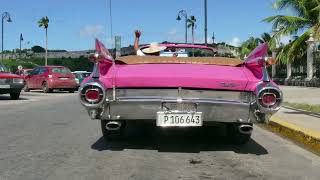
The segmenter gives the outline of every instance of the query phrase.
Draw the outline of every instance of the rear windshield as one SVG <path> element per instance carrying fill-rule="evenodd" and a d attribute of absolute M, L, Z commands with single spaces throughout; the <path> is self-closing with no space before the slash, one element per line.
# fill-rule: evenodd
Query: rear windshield
<path fill-rule="evenodd" d="M 53 68 L 52 69 L 52 73 L 55 74 L 68 74 L 72 72 L 67 68 L 65 67 L 55 67 Z"/>

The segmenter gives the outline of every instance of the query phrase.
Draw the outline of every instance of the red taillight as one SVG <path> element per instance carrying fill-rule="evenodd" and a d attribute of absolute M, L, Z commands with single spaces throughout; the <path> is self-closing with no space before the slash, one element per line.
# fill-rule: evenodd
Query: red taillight
<path fill-rule="evenodd" d="M 277 102 L 276 95 L 272 93 L 265 93 L 264 95 L 263 93 L 262 100 L 261 98 L 263 104 L 267 106 L 271 106 L 275 104 Z"/>
<path fill-rule="evenodd" d="M 88 90 L 87 90 L 85 94 L 85 99 L 86 97 L 87 101 L 95 102 L 100 100 L 100 95 L 99 90 L 94 89 L 90 89 Z"/>

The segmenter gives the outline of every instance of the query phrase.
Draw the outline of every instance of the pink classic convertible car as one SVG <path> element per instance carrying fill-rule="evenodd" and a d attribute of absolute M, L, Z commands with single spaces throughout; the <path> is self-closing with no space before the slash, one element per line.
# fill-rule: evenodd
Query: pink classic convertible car
<path fill-rule="evenodd" d="M 229 58 L 214 57 L 215 53 L 213 49 L 203 46 L 163 44 L 166 48 L 159 56 L 126 56 L 113 60 L 102 43 L 96 40 L 96 53 L 91 55 L 89 59 L 95 62 L 94 70 L 91 76 L 84 80 L 79 91 L 81 104 L 88 110 L 90 118 L 101 120 L 101 127 L 104 138 L 109 140 L 121 137 L 127 121 L 149 121 L 162 128 L 181 127 L 190 127 L 194 128 L 219 124 L 224 125 L 232 142 L 239 144 L 245 143 L 250 139 L 254 122 L 266 122 L 271 115 L 279 110 L 282 100 L 282 93 L 278 86 L 269 78 L 266 68 L 273 60 L 266 58 L 268 48 L 266 44 L 262 44 L 253 51 L 245 61 Z"/>

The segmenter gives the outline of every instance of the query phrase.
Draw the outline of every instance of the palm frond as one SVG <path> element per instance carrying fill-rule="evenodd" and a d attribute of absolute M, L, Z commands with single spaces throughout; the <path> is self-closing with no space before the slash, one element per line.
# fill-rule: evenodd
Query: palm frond
<path fill-rule="evenodd" d="M 298 38 L 295 40 L 284 46 L 277 56 L 277 59 L 281 62 L 285 63 L 292 62 L 296 60 L 298 60 L 305 55 L 307 47 L 307 43 L 306 42 L 312 33 L 312 31 L 310 30 L 308 31 L 307 31 Z"/>
<path fill-rule="evenodd" d="M 187 19 L 187 28 L 196 28 L 196 20 L 195 16 L 189 16 L 191 17 Z"/>
<path fill-rule="evenodd" d="M 320 22 L 318 23 L 314 26 L 314 38 L 318 41 L 320 41 Z"/>
<path fill-rule="evenodd" d="M 49 19 L 46 15 L 45 17 L 43 17 L 37 22 L 39 27 L 45 27 L 43 28 L 47 29 L 49 24 Z"/>
<path fill-rule="evenodd" d="M 319 5 L 311 10 L 312 11 L 320 11 L 320 3 L 319 1 Z"/>
<path fill-rule="evenodd" d="M 263 33 L 261 36 L 262 43 L 263 42 L 269 42 L 271 39 L 272 38 L 270 34 L 268 33 Z"/>
<path fill-rule="evenodd" d="M 282 0 L 277 0 L 273 5 L 274 8 L 278 10 L 288 9 L 289 8 L 298 14 L 298 16 L 302 16 L 303 17 L 307 16 L 307 13 L 308 11 L 306 7 L 306 0 Z M 309 0 L 307 0 L 307 1 L 311 1 Z"/>
<path fill-rule="evenodd" d="M 310 26 L 312 22 L 309 20 L 302 17 L 293 16 L 277 15 L 275 16 L 273 16 L 265 18 L 263 21 L 270 23 L 273 23 L 273 30 L 280 29 L 278 28 L 285 27 L 294 27 L 295 29 L 299 29 L 303 28 L 307 26 Z"/>

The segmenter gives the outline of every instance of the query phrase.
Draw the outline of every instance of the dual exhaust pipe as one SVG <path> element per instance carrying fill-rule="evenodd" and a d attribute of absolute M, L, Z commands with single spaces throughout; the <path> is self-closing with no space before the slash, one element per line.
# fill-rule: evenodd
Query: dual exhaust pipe
<path fill-rule="evenodd" d="M 253 126 L 251 125 L 239 125 L 238 129 L 240 133 L 245 134 L 251 134 L 253 129 Z"/>
<path fill-rule="evenodd" d="M 120 129 L 122 125 L 122 123 L 118 121 L 109 121 L 108 123 L 107 121 L 106 128 L 108 131 L 116 131 L 120 130 Z"/>
<path fill-rule="evenodd" d="M 116 131 L 120 130 L 120 129 L 122 125 L 123 124 L 119 121 L 109 121 L 106 125 L 106 129 L 110 131 Z M 251 134 L 253 129 L 253 126 L 251 125 L 239 125 L 238 129 L 240 133 L 245 134 Z"/>

